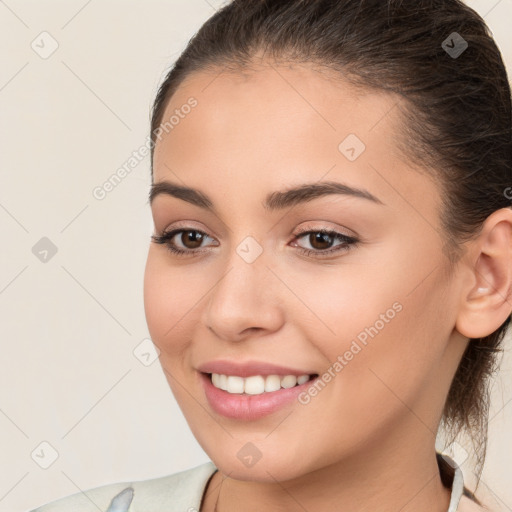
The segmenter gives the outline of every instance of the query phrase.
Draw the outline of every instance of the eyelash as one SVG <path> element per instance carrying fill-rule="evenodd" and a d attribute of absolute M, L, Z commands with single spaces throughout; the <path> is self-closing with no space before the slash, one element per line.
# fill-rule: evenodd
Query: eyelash
<path fill-rule="evenodd" d="M 352 248 L 357 246 L 359 240 L 357 239 L 332 230 L 320 229 L 318 230 L 309 230 L 300 232 L 295 235 L 295 239 L 303 237 L 307 235 L 319 233 L 333 237 L 336 240 L 344 242 L 333 249 L 321 250 L 299 248 L 299 252 L 308 256 L 312 256 L 316 258 L 344 251 L 348 251 Z M 171 241 L 177 233 L 192 232 L 200 234 L 210 238 L 207 234 L 199 230 L 191 228 L 178 228 L 168 232 L 164 232 L 160 235 L 152 235 L 151 238 L 155 243 L 165 245 L 170 252 L 178 256 L 188 256 L 206 251 L 203 249 L 191 249 L 185 250 L 177 248 Z"/>

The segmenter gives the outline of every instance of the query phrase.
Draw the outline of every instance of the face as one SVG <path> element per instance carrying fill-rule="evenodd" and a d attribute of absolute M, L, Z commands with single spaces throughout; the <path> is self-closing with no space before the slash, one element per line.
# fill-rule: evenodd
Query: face
<path fill-rule="evenodd" d="M 448 277 L 439 217 L 440 189 L 433 180 L 407 163 L 396 148 L 400 122 L 398 99 L 383 93 L 357 91 L 340 80 L 334 81 L 308 67 L 263 66 L 247 74 L 197 72 L 182 84 L 166 108 L 162 123 L 174 118 L 155 146 L 154 175 L 155 193 L 151 204 L 156 236 L 168 235 L 161 243 L 150 243 L 144 286 L 145 311 L 151 338 L 160 351 L 160 362 L 174 394 L 196 438 L 218 468 L 240 480 L 272 481 L 296 478 L 337 463 L 371 454 L 378 446 L 397 447 L 414 438 L 433 445 L 442 406 L 462 349 L 453 350 L 458 289 L 457 273 Z M 289 192 L 310 185 L 318 187 L 312 191 Z M 176 187 L 198 190 L 195 196 Z M 186 251 L 182 254 L 173 253 L 170 248 Z"/>

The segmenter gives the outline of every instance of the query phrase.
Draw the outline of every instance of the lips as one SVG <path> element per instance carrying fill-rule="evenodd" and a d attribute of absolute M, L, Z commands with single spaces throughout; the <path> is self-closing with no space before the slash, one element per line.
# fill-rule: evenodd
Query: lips
<path fill-rule="evenodd" d="M 200 373 L 199 376 L 207 401 L 211 409 L 216 413 L 230 419 L 246 421 L 255 421 L 290 406 L 297 405 L 299 395 L 307 389 L 307 387 L 314 384 L 318 377 L 305 383 L 286 389 L 265 393 L 259 395 L 239 394 L 232 394 L 228 392 L 217 388 L 213 385 L 209 374 L 204 373 Z"/>
<path fill-rule="evenodd" d="M 288 375 L 294 375 L 298 377 L 305 374 L 312 375 L 317 373 L 306 368 L 295 368 L 277 365 L 269 362 L 255 361 L 237 362 L 226 360 L 217 360 L 198 365 L 197 370 L 203 373 L 212 374 L 220 374 L 237 376 L 242 377 L 248 377 L 258 375 L 264 376 L 273 375 L 285 376 Z"/>
<path fill-rule="evenodd" d="M 299 395 L 318 378 L 318 374 L 304 368 L 296 368 L 277 365 L 272 363 L 255 361 L 239 362 L 224 360 L 218 360 L 202 364 L 197 367 L 202 385 L 208 404 L 214 412 L 227 418 L 239 420 L 254 421 L 294 404 L 297 400 Z M 258 394 L 249 394 L 242 392 L 229 392 L 215 386 L 211 381 L 214 374 L 225 376 L 230 376 L 240 380 L 255 376 L 266 377 L 270 376 L 286 378 L 292 376 L 298 377 L 308 375 L 312 378 L 306 382 L 291 387 Z"/>

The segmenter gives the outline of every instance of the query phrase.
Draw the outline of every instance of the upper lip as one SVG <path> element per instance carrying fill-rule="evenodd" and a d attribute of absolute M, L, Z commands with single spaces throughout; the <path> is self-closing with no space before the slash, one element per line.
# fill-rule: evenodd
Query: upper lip
<path fill-rule="evenodd" d="M 197 366 L 197 370 L 204 373 L 212 373 L 245 377 L 257 375 L 267 376 L 268 375 L 278 375 L 282 376 L 289 375 L 293 375 L 297 376 L 304 375 L 311 375 L 315 373 L 305 370 L 277 365 L 269 362 L 259 361 L 252 361 L 238 362 L 226 360 L 214 360 Z"/>

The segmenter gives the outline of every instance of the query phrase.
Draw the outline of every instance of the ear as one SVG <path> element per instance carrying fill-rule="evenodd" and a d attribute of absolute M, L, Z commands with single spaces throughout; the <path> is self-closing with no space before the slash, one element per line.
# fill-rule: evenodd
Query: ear
<path fill-rule="evenodd" d="M 512 209 L 503 208 L 494 212 L 486 220 L 478 237 L 471 242 L 470 258 L 465 263 L 467 267 L 464 276 L 468 277 L 466 285 L 462 287 L 463 293 L 455 327 L 461 334 L 469 338 L 480 338 L 490 335 L 500 327 L 511 313 L 512 309 Z"/>

